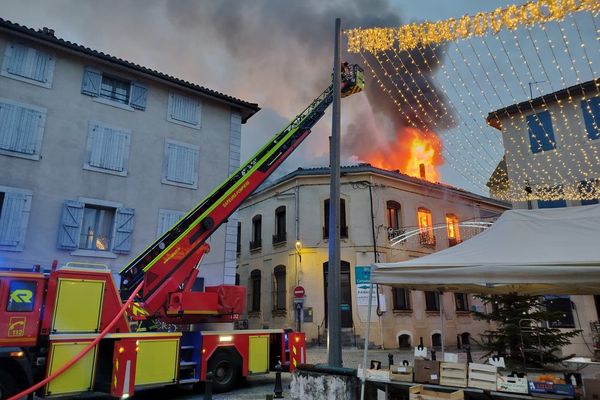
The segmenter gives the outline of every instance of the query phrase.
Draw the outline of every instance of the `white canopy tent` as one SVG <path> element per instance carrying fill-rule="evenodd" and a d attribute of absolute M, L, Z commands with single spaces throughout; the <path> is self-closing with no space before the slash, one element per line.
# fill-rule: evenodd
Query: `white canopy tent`
<path fill-rule="evenodd" d="M 600 204 L 577 207 L 528 210 L 510 210 L 505 212 L 490 228 L 461 244 L 430 255 L 402 262 L 373 264 L 371 272 L 371 283 L 422 290 L 447 292 L 486 293 L 505 293 L 516 292 L 536 295 L 549 294 L 600 294 Z M 369 304 L 367 321 L 366 336 L 368 342 L 370 324 L 371 304 Z M 365 346 L 363 366 L 367 358 L 367 346 Z"/>

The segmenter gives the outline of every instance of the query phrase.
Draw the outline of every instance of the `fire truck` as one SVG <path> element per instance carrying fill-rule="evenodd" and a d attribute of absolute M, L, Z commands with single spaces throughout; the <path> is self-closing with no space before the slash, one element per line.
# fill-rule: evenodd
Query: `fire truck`
<path fill-rule="evenodd" d="M 109 269 L 101 265 L 66 264 L 60 267 L 54 262 L 50 271 L 42 271 L 36 266 L 31 271 L 15 270 L 0 271 L 0 399 L 6 399 L 37 387 L 35 394 L 42 397 L 75 396 L 88 392 L 105 393 L 117 398 L 127 398 L 137 390 L 151 387 L 180 384 L 193 384 L 205 381 L 209 371 L 214 376 L 213 391 L 228 391 L 241 377 L 273 371 L 279 364 L 284 371 L 293 371 L 298 364 L 306 361 L 305 338 L 303 333 L 278 329 L 256 330 L 213 329 L 218 326 L 230 328 L 245 310 L 245 287 L 222 285 L 193 290 L 202 258 L 209 250 L 207 239 L 286 158 L 307 136 L 333 100 L 334 89 L 331 84 L 287 126 L 172 227 L 120 271 L 120 289 L 116 287 Z M 344 64 L 341 88 L 342 98 L 360 91 L 364 88 L 364 71 L 358 66 Z"/>

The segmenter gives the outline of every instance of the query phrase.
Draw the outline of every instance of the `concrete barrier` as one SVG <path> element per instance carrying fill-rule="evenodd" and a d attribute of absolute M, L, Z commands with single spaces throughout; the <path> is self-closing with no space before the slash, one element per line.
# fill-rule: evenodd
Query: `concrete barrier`
<path fill-rule="evenodd" d="M 336 368 L 318 364 L 314 365 L 303 364 L 298 366 L 298 368 L 292 375 L 292 379 L 290 385 L 290 394 L 292 399 L 303 400 L 358 400 L 360 397 L 360 380 L 356 375 L 356 370 L 348 368 Z"/>

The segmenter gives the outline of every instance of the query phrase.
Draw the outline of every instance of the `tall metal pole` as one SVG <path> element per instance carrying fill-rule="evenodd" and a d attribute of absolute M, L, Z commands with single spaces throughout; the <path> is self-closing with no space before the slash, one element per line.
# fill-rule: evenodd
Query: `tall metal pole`
<path fill-rule="evenodd" d="M 340 55 L 341 33 L 341 18 L 335 18 L 335 44 L 333 73 L 333 97 L 332 136 L 330 142 L 330 167 L 331 173 L 329 215 L 329 251 L 328 274 L 328 338 L 327 342 L 328 352 L 328 365 L 335 367 L 342 367 L 340 299 L 340 179 L 340 106 L 341 68 Z"/>

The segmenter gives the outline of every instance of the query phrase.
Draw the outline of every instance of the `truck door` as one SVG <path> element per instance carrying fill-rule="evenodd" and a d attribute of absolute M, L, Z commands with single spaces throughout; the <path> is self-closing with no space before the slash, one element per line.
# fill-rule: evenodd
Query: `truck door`
<path fill-rule="evenodd" d="M 5 273 L 0 273 L 0 342 L 6 346 L 17 346 L 24 347 L 36 345 L 39 327 L 42 298 L 44 279 L 41 274 Z"/>

